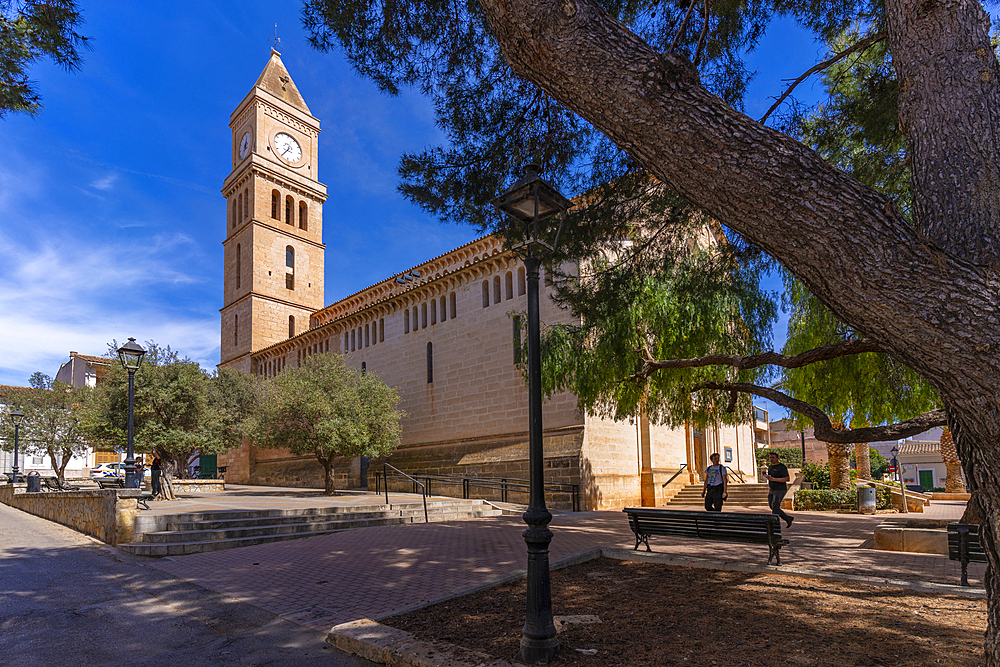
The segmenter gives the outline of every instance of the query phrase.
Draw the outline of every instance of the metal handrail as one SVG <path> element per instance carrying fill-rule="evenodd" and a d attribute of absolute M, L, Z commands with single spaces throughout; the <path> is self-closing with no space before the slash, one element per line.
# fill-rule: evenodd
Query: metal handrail
<path fill-rule="evenodd" d="M 479 488 L 501 490 L 501 502 L 508 502 L 508 493 L 512 490 L 528 492 L 531 484 L 528 480 L 509 478 L 489 478 L 434 474 L 418 474 L 417 477 L 424 480 L 429 494 L 432 480 L 455 485 L 461 483 L 464 499 L 470 499 L 470 488 Z M 573 511 L 580 511 L 579 484 L 573 483 L 559 483 L 545 482 L 544 490 L 556 493 L 568 493 L 571 497 Z M 385 472 L 381 473 L 376 472 L 376 493 L 380 493 L 381 485 L 385 482 L 387 488 L 387 477 Z M 415 481 L 414 477 L 405 474 L 389 464 L 389 467 L 411 481 Z"/>
<path fill-rule="evenodd" d="M 391 468 L 402 476 L 412 481 L 415 485 L 419 485 L 423 490 L 422 494 L 425 519 L 425 523 L 429 522 L 426 498 L 427 498 L 427 489 L 422 483 L 391 465 L 384 463 L 383 466 L 383 474 L 387 481 L 387 468 Z M 389 494 L 388 485 L 386 482 L 385 487 L 386 504 L 389 505 Z"/>
<path fill-rule="evenodd" d="M 688 464 L 686 463 L 682 463 L 678 470 L 664 483 L 661 485 L 661 489 L 667 487 L 677 476 L 681 474 Z"/>
<path fill-rule="evenodd" d="M 744 476 L 740 471 L 735 469 L 723 466 L 727 471 L 728 473 L 732 473 L 739 478 L 741 483 L 746 483 Z"/>

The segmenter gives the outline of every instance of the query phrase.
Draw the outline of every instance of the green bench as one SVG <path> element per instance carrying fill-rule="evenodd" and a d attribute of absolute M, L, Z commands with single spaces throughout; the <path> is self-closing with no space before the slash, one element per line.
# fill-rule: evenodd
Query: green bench
<path fill-rule="evenodd" d="M 774 560 L 776 565 L 780 565 L 780 548 L 790 541 L 781 538 L 780 518 L 771 514 L 759 514 L 670 510 L 655 508 L 624 508 L 636 540 L 634 550 L 644 543 L 647 551 L 651 551 L 648 540 L 651 535 L 673 536 L 720 541 L 767 544 L 769 548 L 768 565 Z"/>
<path fill-rule="evenodd" d="M 949 559 L 960 561 L 962 570 L 961 577 L 961 585 L 969 587 L 967 569 L 969 562 L 976 562 L 987 563 L 987 558 L 979 537 L 979 524 L 949 524 L 947 528 L 948 532 L 948 543 Z"/>

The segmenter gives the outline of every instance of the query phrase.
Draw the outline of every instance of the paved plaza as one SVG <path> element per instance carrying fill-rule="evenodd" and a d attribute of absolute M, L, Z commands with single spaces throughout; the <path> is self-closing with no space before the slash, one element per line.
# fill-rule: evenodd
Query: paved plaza
<path fill-rule="evenodd" d="M 363 528 L 319 537 L 161 559 L 151 566 L 203 587 L 257 606 L 292 622 L 320 630 L 357 618 L 382 618 L 495 581 L 518 576 L 525 566 L 524 524 L 517 515 L 471 521 Z M 960 579 L 960 565 L 944 556 L 873 550 L 873 528 L 889 515 L 870 516 L 798 511 L 794 525 L 784 533 L 791 543 L 782 550 L 782 561 L 788 568 L 824 573 L 955 585 Z M 619 511 L 598 512 L 556 512 L 552 522 L 551 562 L 556 563 L 601 547 L 631 549 L 635 543 L 624 514 Z M 730 544 L 653 536 L 649 542 L 656 553 L 737 563 L 767 563 L 767 549 L 761 545 Z M 965 503 L 943 502 L 932 504 L 920 518 L 959 519 Z M 984 565 L 970 565 L 970 583 L 981 587 Z"/>
<path fill-rule="evenodd" d="M 71 530 L 5 506 L 0 506 L 0 649 L 10 665 L 35 664 L 39 656 L 56 663 L 153 665 L 176 661 L 188 665 L 270 664 L 333 665 L 367 665 L 322 643 L 331 626 L 361 618 L 378 619 L 521 574 L 525 566 L 524 523 L 515 515 L 469 521 L 362 528 L 311 538 L 155 560 L 130 556 Z M 833 576 L 858 576 L 953 585 L 959 582 L 960 565 L 942 556 L 872 550 L 874 526 L 890 515 L 867 516 L 798 511 L 794 525 L 784 533 L 791 543 L 781 551 L 784 569 Z M 381 504 L 385 498 L 361 492 L 327 499 L 317 491 L 232 487 L 221 494 L 189 494 L 179 501 L 152 503 L 151 512 L 172 514 L 199 511 Z M 600 548 L 632 550 L 634 540 L 622 511 L 554 513 L 551 562 L 566 561 Z M 653 536 L 650 541 L 653 551 L 681 562 L 707 559 L 722 564 L 766 564 L 768 550 L 762 545 L 729 544 Z M 964 503 L 936 502 L 917 518 L 958 519 Z M 969 571 L 973 586 L 981 586 L 985 566 L 972 564 Z M 414 500 L 409 494 L 391 494 L 390 501 Z"/>

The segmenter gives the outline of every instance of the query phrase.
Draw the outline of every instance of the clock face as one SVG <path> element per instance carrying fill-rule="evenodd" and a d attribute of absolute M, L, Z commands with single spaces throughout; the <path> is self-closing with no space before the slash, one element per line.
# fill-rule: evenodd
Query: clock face
<path fill-rule="evenodd" d="M 240 143 L 239 150 L 239 156 L 241 160 L 245 158 L 249 152 L 251 143 L 251 136 L 249 132 L 246 132 L 243 136 Z"/>
<path fill-rule="evenodd" d="M 293 137 L 285 133 L 278 133 L 274 138 L 274 146 L 279 156 L 291 163 L 296 163 L 301 159 L 302 155 L 301 147 Z"/>

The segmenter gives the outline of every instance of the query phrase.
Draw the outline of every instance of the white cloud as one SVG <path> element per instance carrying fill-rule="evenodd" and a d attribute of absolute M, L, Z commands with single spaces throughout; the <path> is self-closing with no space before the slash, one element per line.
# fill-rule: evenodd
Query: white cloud
<path fill-rule="evenodd" d="M 110 190 L 118 179 L 118 174 L 112 173 L 104 177 L 90 183 L 90 187 L 102 191 Z"/>

